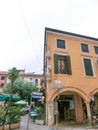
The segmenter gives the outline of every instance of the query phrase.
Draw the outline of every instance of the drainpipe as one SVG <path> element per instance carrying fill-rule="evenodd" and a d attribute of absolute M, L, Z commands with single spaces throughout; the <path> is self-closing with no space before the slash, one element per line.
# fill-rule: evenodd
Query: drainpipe
<path fill-rule="evenodd" d="M 47 125 L 48 120 L 47 115 L 47 99 L 46 95 L 47 91 L 47 81 L 46 72 L 47 64 L 47 60 L 46 55 L 47 49 L 46 36 L 46 27 L 45 29 L 44 42 L 44 62 L 43 60 L 44 64 L 43 69 L 44 81 L 45 95 L 45 102 L 46 116 L 45 122 Z"/>

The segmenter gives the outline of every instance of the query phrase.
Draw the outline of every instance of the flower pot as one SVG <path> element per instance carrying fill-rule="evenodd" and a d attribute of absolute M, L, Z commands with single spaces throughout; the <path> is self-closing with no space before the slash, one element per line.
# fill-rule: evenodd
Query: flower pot
<path fill-rule="evenodd" d="M 9 125 L 4 125 L 4 129 L 5 130 L 9 130 Z M 3 126 L 0 126 L 0 130 L 2 130 L 3 128 Z"/>
<path fill-rule="evenodd" d="M 0 126 L 0 130 L 4 129 L 3 128 L 3 126 Z"/>
<path fill-rule="evenodd" d="M 11 129 L 21 128 L 20 127 L 20 123 L 15 123 L 11 124 Z"/>
<path fill-rule="evenodd" d="M 12 123 L 14 124 L 10 124 L 10 128 L 13 129 L 21 128 L 20 127 L 20 123 Z M 5 130 L 9 130 L 9 125 L 4 125 L 4 129 Z M 0 126 L 0 130 L 2 130 L 3 128 L 3 126 Z"/>
<path fill-rule="evenodd" d="M 44 120 L 40 120 L 36 119 L 35 122 L 36 124 L 40 125 L 44 125 L 45 121 L 44 123 Z"/>

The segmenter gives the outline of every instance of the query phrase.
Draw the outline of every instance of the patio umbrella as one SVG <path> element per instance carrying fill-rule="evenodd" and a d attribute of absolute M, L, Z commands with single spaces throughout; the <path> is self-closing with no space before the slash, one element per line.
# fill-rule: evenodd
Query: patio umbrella
<path fill-rule="evenodd" d="M 0 94 L 0 101 L 4 101 L 8 99 L 10 99 L 10 94 Z M 18 96 L 13 95 L 12 97 L 12 101 L 19 101 L 20 99 L 20 97 Z"/>
<path fill-rule="evenodd" d="M 22 100 L 18 101 L 14 104 L 20 104 L 21 105 L 28 104 L 26 101 Z"/>
<path fill-rule="evenodd" d="M 21 100 L 19 96 L 17 96 L 13 95 L 12 97 L 12 101 L 20 101 Z"/>
<path fill-rule="evenodd" d="M 10 97 L 7 95 L 0 94 L 0 101 L 4 101 L 8 98 Z"/>

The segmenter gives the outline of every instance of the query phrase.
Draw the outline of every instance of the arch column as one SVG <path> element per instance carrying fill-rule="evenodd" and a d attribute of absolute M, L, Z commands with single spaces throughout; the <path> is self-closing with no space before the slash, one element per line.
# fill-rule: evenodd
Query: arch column
<path fill-rule="evenodd" d="M 47 119 L 47 125 L 50 126 L 54 124 L 54 102 L 47 102 L 47 111 L 46 115 Z"/>
<path fill-rule="evenodd" d="M 79 123 L 83 123 L 83 114 L 82 101 L 80 96 L 76 94 L 74 96 L 75 104 L 75 108 L 76 122 Z"/>
<path fill-rule="evenodd" d="M 87 112 L 88 119 L 88 123 L 89 127 L 92 127 L 92 119 L 90 107 L 90 102 L 86 102 Z"/>

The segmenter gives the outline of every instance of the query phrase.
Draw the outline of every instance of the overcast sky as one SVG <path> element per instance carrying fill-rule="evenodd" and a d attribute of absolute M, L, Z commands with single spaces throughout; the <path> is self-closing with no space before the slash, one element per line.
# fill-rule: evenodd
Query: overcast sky
<path fill-rule="evenodd" d="M 43 58 L 44 36 L 44 31 L 45 27 L 48 27 L 65 31 L 81 34 L 98 38 L 98 0 L 0 0 L 0 71 L 4 71 L 8 70 L 13 67 L 15 67 L 18 69 L 26 69 L 26 72 L 29 72 L 42 73 L 43 65 Z"/>

